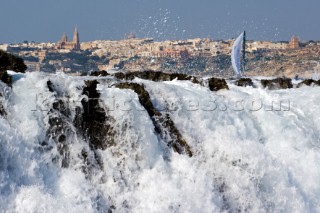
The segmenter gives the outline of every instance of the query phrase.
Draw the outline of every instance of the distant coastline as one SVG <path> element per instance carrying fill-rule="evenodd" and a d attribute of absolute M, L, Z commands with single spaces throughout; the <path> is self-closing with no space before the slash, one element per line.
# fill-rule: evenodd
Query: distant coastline
<path fill-rule="evenodd" d="M 234 40 L 214 40 L 206 38 L 203 39 L 199 38 L 183 40 L 179 40 L 155 41 L 151 38 L 136 38 L 132 32 L 124 40 L 101 40 L 86 42 L 81 42 L 78 30 L 75 29 L 72 41 L 68 41 L 67 36 L 64 34 L 60 40 L 55 43 L 40 43 L 24 41 L 25 42 L 14 44 L 1 44 L 0 49 L 8 52 L 23 58 L 28 68 L 27 71 L 31 71 L 78 73 L 85 73 L 94 71 L 114 69 L 128 72 L 150 70 L 170 73 L 175 72 L 198 76 L 209 76 L 225 77 L 232 76 L 232 71 L 230 57 L 231 47 Z M 247 41 L 246 45 L 247 61 L 246 76 L 256 76 L 293 77 L 297 75 L 309 78 L 320 72 L 320 41 L 313 41 L 301 42 L 297 36 L 293 36 L 290 41 L 281 41 L 277 42 L 265 41 Z"/>

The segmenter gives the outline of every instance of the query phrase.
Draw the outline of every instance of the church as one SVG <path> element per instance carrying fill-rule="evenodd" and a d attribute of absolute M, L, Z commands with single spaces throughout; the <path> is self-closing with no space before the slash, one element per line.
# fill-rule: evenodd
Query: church
<path fill-rule="evenodd" d="M 80 46 L 79 35 L 77 27 L 75 27 L 74 33 L 73 40 L 69 42 L 68 41 L 67 37 L 65 33 L 64 34 L 61 39 L 62 40 L 58 41 L 56 45 L 56 49 L 61 49 L 76 50 L 80 50 Z"/>

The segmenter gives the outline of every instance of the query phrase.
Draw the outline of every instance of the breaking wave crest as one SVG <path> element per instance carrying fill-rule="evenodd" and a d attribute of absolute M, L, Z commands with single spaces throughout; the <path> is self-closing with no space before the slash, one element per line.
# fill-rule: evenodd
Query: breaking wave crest
<path fill-rule="evenodd" d="M 302 87 L 298 89 L 272 90 L 249 87 L 238 87 L 229 82 L 229 90 L 210 91 L 207 87 L 186 80 L 182 81 L 178 80 L 157 82 L 135 78 L 129 81 L 117 79 L 111 76 L 103 77 L 73 77 L 62 74 L 48 75 L 37 73 L 29 73 L 14 82 L 12 89 L 1 83 L 0 152 L 0 201 L 1 211 L 8 212 L 224 212 L 320 212 L 320 149 L 320 106 L 317 102 L 320 98 L 320 87 Z"/>

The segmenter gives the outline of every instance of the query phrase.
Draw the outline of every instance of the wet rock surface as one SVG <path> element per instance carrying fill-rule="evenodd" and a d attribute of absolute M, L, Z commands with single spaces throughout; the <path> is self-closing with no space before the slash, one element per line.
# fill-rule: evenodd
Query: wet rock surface
<path fill-rule="evenodd" d="M 5 83 L 9 86 L 11 87 L 12 85 L 12 77 L 9 75 L 8 75 L 7 71 L 3 70 L 1 71 L 0 69 L 0 80 Z"/>
<path fill-rule="evenodd" d="M 255 86 L 254 85 L 252 81 L 252 79 L 248 78 L 240 78 L 242 79 L 238 79 L 235 83 L 235 85 L 243 87 L 251 86 Z"/>
<path fill-rule="evenodd" d="M 136 77 L 147 80 L 156 81 L 154 82 L 165 81 L 171 81 L 175 79 L 180 80 L 192 80 L 193 78 L 194 77 L 185 74 L 177 73 L 168 73 L 149 71 L 146 71 L 142 72 L 136 72 L 122 73 L 120 72 L 115 74 L 114 76 L 119 79 L 126 80 L 132 80 Z"/>
<path fill-rule="evenodd" d="M 127 83 L 121 83 L 116 85 L 117 88 L 124 89 L 130 89 L 136 92 L 139 98 L 140 104 L 145 108 L 151 119 L 153 123 L 155 128 L 155 132 L 167 143 L 168 147 L 172 148 L 176 152 L 180 154 L 186 154 L 191 158 L 193 154 L 190 147 L 184 139 L 179 131 L 175 126 L 174 123 L 168 114 L 163 114 L 156 110 L 151 101 L 149 94 L 145 89 L 143 85 L 135 83 L 125 82 Z"/>
<path fill-rule="evenodd" d="M 2 92 L 0 92 L 0 115 L 2 116 L 6 116 L 7 114 L 5 108 L 3 104 L 3 100 L 4 98 Z"/>
<path fill-rule="evenodd" d="M 76 117 L 74 121 L 75 126 L 81 131 L 85 139 L 88 141 L 89 145 L 95 149 L 105 149 L 109 146 L 113 145 L 115 142 L 113 139 L 114 133 L 111 125 L 105 121 L 114 119 L 107 115 L 105 110 L 100 106 L 100 95 L 97 91 L 97 87 L 98 81 L 94 80 L 85 81 L 86 86 L 83 89 L 83 95 L 85 95 L 89 98 L 85 99 L 81 99 L 82 109 L 76 107 Z"/>
<path fill-rule="evenodd" d="M 5 110 L 1 102 L 0 104 L 0 114 L 1 116 L 5 116 L 6 114 Z"/>
<path fill-rule="evenodd" d="M 47 86 L 50 92 L 54 92 L 55 91 L 54 86 L 51 80 L 48 80 L 47 82 Z"/>
<path fill-rule="evenodd" d="M 56 89 L 52 81 L 48 80 L 47 82 L 47 86 L 50 92 L 54 93 L 56 100 L 53 102 L 52 107 L 48 112 L 49 116 L 48 122 L 49 126 L 46 133 L 48 142 L 45 141 L 41 143 L 43 150 L 53 149 L 49 141 L 52 140 L 56 143 L 59 156 L 54 157 L 53 161 L 59 162 L 59 158 L 61 161 L 61 167 L 65 168 L 69 167 L 70 161 L 69 143 L 66 139 L 66 135 L 72 134 L 72 129 L 68 123 L 69 118 L 71 114 L 69 108 L 65 102 L 59 98 L 59 96 L 56 91 Z"/>
<path fill-rule="evenodd" d="M 83 94 L 88 97 L 81 100 L 82 108 L 78 107 L 75 110 L 75 117 L 73 118 L 67 99 L 60 97 L 55 87 L 54 83 L 49 80 L 47 84 L 49 91 L 55 94 L 56 98 L 52 105 L 52 107 L 49 111 L 49 119 L 48 121 L 49 127 L 46 134 L 49 142 L 40 143 L 44 150 L 50 149 L 50 140 L 53 140 L 56 144 L 59 155 L 52 160 L 55 162 L 61 162 L 61 166 L 65 168 L 69 167 L 70 161 L 70 150 L 72 147 L 74 141 L 70 141 L 70 138 L 77 138 L 79 133 L 89 145 L 88 148 L 83 149 L 79 156 L 83 161 L 82 169 L 87 178 L 90 178 L 93 171 L 99 169 L 100 171 L 103 167 L 101 156 L 98 154 L 97 149 L 105 149 L 109 144 L 110 126 L 106 124 L 106 120 L 110 119 L 99 105 L 99 100 L 100 94 L 96 91 L 97 81 L 85 81 L 86 86 L 83 89 Z"/>
<path fill-rule="evenodd" d="M 309 86 L 314 86 L 312 85 L 320 86 L 320 80 L 316 80 L 318 81 L 311 79 L 306 79 L 304 80 L 297 85 L 297 89 L 298 88 L 304 85 Z"/>
<path fill-rule="evenodd" d="M 91 73 L 90 76 L 107 76 L 110 74 L 106 72 L 108 71 L 103 70 L 101 71 L 96 71 Z"/>
<path fill-rule="evenodd" d="M 229 88 L 225 79 L 217 78 L 213 78 L 215 77 L 208 79 L 208 85 L 210 90 L 213 91 L 217 91 L 222 89 L 226 89 L 228 90 Z"/>
<path fill-rule="evenodd" d="M 271 90 L 278 89 L 286 89 L 293 88 L 293 85 L 291 79 L 287 78 L 278 78 L 270 80 L 262 79 L 261 82 L 262 86 Z"/>

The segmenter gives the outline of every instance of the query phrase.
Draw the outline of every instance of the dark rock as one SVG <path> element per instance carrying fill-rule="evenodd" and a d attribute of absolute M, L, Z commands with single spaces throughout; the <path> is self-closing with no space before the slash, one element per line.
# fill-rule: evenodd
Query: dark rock
<path fill-rule="evenodd" d="M 55 110 L 59 113 L 60 113 L 67 118 L 68 117 L 71 115 L 71 112 L 67 104 L 61 99 L 59 98 L 55 100 L 50 111 L 53 112 L 53 110 Z M 55 86 L 51 80 L 48 80 L 47 82 L 47 86 L 50 92 L 55 93 L 55 96 L 57 96 L 59 95 L 56 90 Z"/>
<path fill-rule="evenodd" d="M 61 143 L 66 141 L 66 136 L 64 135 L 60 135 L 58 139 L 59 142 Z"/>
<path fill-rule="evenodd" d="M 200 80 L 197 78 L 196 77 L 192 77 L 192 81 L 191 82 L 195 84 L 201 84 Z"/>
<path fill-rule="evenodd" d="M 97 151 L 97 149 L 105 149 L 116 144 L 114 137 L 115 137 L 115 132 L 111 124 L 115 121 L 111 116 L 107 115 L 107 112 L 100 105 L 100 94 L 97 90 L 98 80 L 91 80 L 89 81 L 85 81 L 85 86 L 83 90 L 82 94 L 88 97 L 81 100 L 82 108 L 78 107 L 76 109 L 76 115 L 73 122 L 79 133 L 83 136 L 85 140 L 89 145 L 89 149 L 81 152 L 80 158 L 82 158 L 84 163 L 82 167 L 82 170 L 87 178 L 91 178 L 91 174 L 93 174 L 96 169 L 103 170 L 103 162 L 101 157 Z"/>
<path fill-rule="evenodd" d="M 100 71 L 96 71 L 91 73 L 90 76 L 108 76 L 109 74 L 104 70 Z"/>
<path fill-rule="evenodd" d="M 54 92 L 55 91 L 54 86 L 52 82 L 53 81 L 48 80 L 47 82 L 47 86 L 50 92 Z"/>
<path fill-rule="evenodd" d="M 168 141 L 169 145 L 170 146 L 178 153 L 185 153 L 192 158 L 193 154 L 190 147 L 184 139 L 179 131 L 175 126 L 169 115 L 170 114 L 165 114 L 165 116 L 164 116 L 159 119 L 164 128 L 169 130 L 170 135 L 172 140 Z"/>
<path fill-rule="evenodd" d="M 69 145 L 66 140 L 67 140 L 66 136 L 65 134 L 71 132 L 69 127 L 68 122 L 66 122 L 70 113 L 67 109 L 68 108 L 65 103 L 61 100 L 56 100 L 53 104 L 51 109 L 49 111 L 49 121 L 48 119 L 49 127 L 46 133 L 48 139 L 51 139 L 56 143 L 58 152 L 59 152 L 59 156 L 55 156 L 53 160 L 53 162 L 54 162 L 58 163 L 60 158 L 61 160 L 61 167 L 65 168 L 69 167 L 70 161 L 70 154 Z M 54 93 L 56 89 L 53 84 L 52 81 L 48 80 L 47 82 L 47 86 L 50 92 Z M 48 144 L 47 142 L 43 142 L 41 145 L 43 146 L 42 144 Z M 44 147 L 43 150 L 47 150 L 49 149 Z M 55 92 L 55 96 L 57 95 Z"/>
<path fill-rule="evenodd" d="M 162 114 L 156 110 L 153 105 L 150 98 L 149 93 L 145 90 L 144 86 L 137 83 L 131 83 L 125 82 L 127 83 L 121 83 L 116 85 L 117 88 L 124 89 L 130 89 L 134 91 L 138 94 L 140 104 L 145 108 L 149 115 L 151 117 L 155 115 L 159 116 Z"/>
<path fill-rule="evenodd" d="M 123 80 L 127 77 L 126 76 L 125 74 L 121 72 L 118 72 L 114 74 L 114 77 L 118 79 Z"/>
<path fill-rule="evenodd" d="M 144 72 L 140 72 L 128 73 L 128 80 L 133 79 L 134 76 L 143 79 L 150 80 L 158 82 L 161 81 L 171 81 L 175 79 L 180 80 L 191 80 L 192 76 L 189 76 L 185 74 L 177 73 L 167 73 L 150 71 L 146 71 Z"/>
<path fill-rule="evenodd" d="M 8 75 L 7 71 L 3 70 L 1 71 L 0 69 L 0 80 L 5 83 L 9 86 L 11 87 L 12 85 L 12 77 L 9 75 Z"/>
<path fill-rule="evenodd" d="M 0 71 L 12 70 L 16 72 L 20 72 L 24 73 L 26 71 L 27 67 L 24 63 L 23 59 L 16 56 L 8 53 L 2 50 L 0 50 Z"/>
<path fill-rule="evenodd" d="M 49 124 L 51 128 L 51 133 L 53 133 L 53 135 L 56 135 L 60 133 L 64 128 L 63 121 L 61 117 L 50 117 L 49 120 Z"/>
<path fill-rule="evenodd" d="M 0 105 L 0 115 L 2 116 L 6 116 L 7 114 L 1 102 Z"/>
<path fill-rule="evenodd" d="M 320 86 L 320 80 L 316 81 L 312 79 L 306 79 L 304 80 L 297 85 L 297 88 L 301 87 L 303 85 L 311 86 L 314 85 Z"/>
<path fill-rule="evenodd" d="M 117 208 L 113 205 L 112 204 L 108 210 L 108 213 L 114 213 L 116 209 Z"/>
<path fill-rule="evenodd" d="M 226 81 L 224 80 L 226 79 L 214 78 L 215 77 L 208 79 L 209 89 L 212 91 L 217 91 L 221 89 L 226 89 L 228 90 L 229 88 Z"/>
<path fill-rule="evenodd" d="M 88 150 L 83 151 L 78 155 L 83 161 L 82 171 L 84 172 L 86 178 L 91 178 L 95 170 L 101 170 L 103 167 L 103 163 L 96 149 L 104 149 L 109 145 L 108 140 L 110 137 L 109 125 L 107 125 L 105 121 L 110 119 L 99 105 L 99 99 L 100 95 L 96 89 L 98 82 L 96 81 L 86 81 L 82 94 L 86 95 L 88 99 L 84 98 L 81 102 L 84 108 L 79 107 L 75 109 L 75 118 L 73 118 L 70 108 L 67 101 L 63 98 L 57 98 L 49 111 L 49 127 L 46 134 L 47 134 L 48 140 L 51 139 L 56 143 L 59 155 L 58 155 L 53 158 L 53 162 L 57 163 L 61 162 L 61 166 L 65 168 L 69 167 L 70 161 L 70 149 L 72 149 L 72 141 L 67 139 L 76 135 L 75 134 L 81 134 L 89 145 Z M 65 94 L 57 92 L 54 84 L 50 79 L 47 83 L 49 90 L 54 93 L 55 97 L 59 97 L 59 95 L 65 98 Z M 42 150 L 48 150 L 47 148 L 42 146 Z M 78 130 L 75 133 L 74 129 Z M 48 144 L 46 141 L 44 144 Z"/>
<path fill-rule="evenodd" d="M 2 99 L 0 99 L 0 115 L 2 116 L 6 116 L 7 114 L 3 105 Z M 0 97 L 3 97 L 3 95 L 0 91 Z"/>
<path fill-rule="evenodd" d="M 124 89 L 130 89 L 136 92 L 138 96 L 140 104 L 145 108 L 151 119 L 153 123 L 155 128 L 155 132 L 160 135 L 161 138 L 167 143 L 168 147 L 172 147 L 174 151 L 180 154 L 186 154 L 191 158 L 193 154 L 190 147 L 184 139 L 179 131 L 175 126 L 169 115 L 170 114 L 163 115 L 158 111 L 156 110 L 151 101 L 149 94 L 145 89 L 144 86 L 136 83 L 131 83 L 125 82 L 127 83 L 121 83 L 116 85 L 117 88 Z"/>
<path fill-rule="evenodd" d="M 94 171 L 96 169 L 103 169 L 103 162 L 101 157 L 97 152 L 96 150 L 90 149 L 92 150 L 87 150 L 83 149 L 79 157 L 83 160 L 83 163 L 82 170 L 85 175 L 86 178 L 90 178 L 90 176 Z"/>
<path fill-rule="evenodd" d="M 131 81 L 132 80 L 136 77 L 146 80 L 155 81 L 155 82 L 166 81 L 171 81 L 175 79 L 180 80 L 188 80 L 195 84 L 201 84 L 202 82 L 198 79 L 195 77 L 180 73 L 165 73 L 157 71 L 144 71 L 142 72 L 131 72 L 125 73 L 119 72 L 114 74 L 114 77 L 121 80 L 127 80 Z"/>
<path fill-rule="evenodd" d="M 239 79 L 234 83 L 238 86 L 245 87 L 249 86 L 253 86 L 253 83 L 251 79 L 249 78 L 243 78 Z"/>
<path fill-rule="evenodd" d="M 63 119 L 60 117 L 49 117 L 49 124 L 50 126 L 47 132 L 48 137 L 53 139 L 56 143 L 57 145 L 57 149 L 61 157 L 57 157 L 56 160 L 58 160 L 58 158 L 61 158 L 61 165 L 63 168 L 67 168 L 69 166 L 70 160 L 69 146 L 66 142 L 66 136 L 63 134 L 68 131 L 67 128 L 64 123 Z"/>
<path fill-rule="evenodd" d="M 277 89 L 285 89 L 292 88 L 293 86 L 291 80 L 292 79 L 286 78 L 277 78 L 275 79 L 269 80 L 263 79 L 262 78 L 261 83 L 264 88 L 272 89 L 270 90 Z"/>
<path fill-rule="evenodd" d="M 98 82 L 99 81 L 93 80 L 91 81 L 85 81 L 86 86 L 83 89 L 83 94 L 89 98 L 87 99 L 82 99 L 81 103 L 82 103 L 83 110 L 76 108 L 76 117 L 74 121 L 75 126 L 80 130 L 85 138 L 93 149 L 105 149 L 109 146 L 115 145 L 114 136 L 114 132 L 112 126 L 108 123 L 112 123 L 113 117 L 107 116 L 105 110 L 100 106 L 99 101 L 100 95 L 96 89 Z M 109 122 L 106 121 L 109 120 Z"/>
<path fill-rule="evenodd" d="M 52 109 L 56 110 L 57 111 L 63 115 L 67 117 L 69 117 L 71 114 L 71 112 L 69 108 L 65 102 L 64 104 L 64 101 L 60 99 L 56 100 L 53 104 Z"/>
<path fill-rule="evenodd" d="M 158 72 L 152 71 L 145 71 L 143 72 L 135 72 L 123 73 L 119 72 L 113 75 L 116 77 L 116 78 L 124 80 L 132 80 L 136 77 L 147 80 L 156 81 L 154 82 L 165 81 L 171 81 L 175 79 L 180 80 L 192 80 L 193 77 L 185 74 L 177 73 L 165 73 L 157 71 Z"/>

